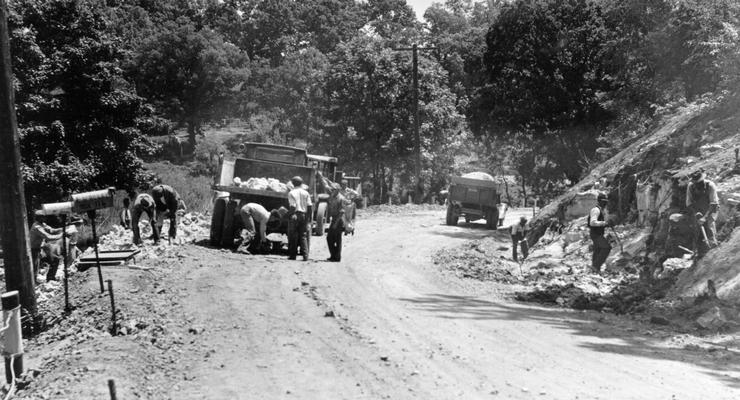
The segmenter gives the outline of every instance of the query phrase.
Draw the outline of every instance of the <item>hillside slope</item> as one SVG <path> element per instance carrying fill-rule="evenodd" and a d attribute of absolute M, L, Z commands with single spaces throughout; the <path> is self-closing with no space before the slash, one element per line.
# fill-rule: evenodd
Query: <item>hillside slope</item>
<path fill-rule="evenodd" d="M 595 203 L 596 190 L 608 192 L 610 213 L 618 222 L 617 234 L 624 251 L 613 250 L 609 263 L 612 268 L 628 266 L 638 267 L 654 278 L 668 265 L 691 266 L 682 271 L 672 292 L 673 297 L 695 296 L 705 290 L 709 278 L 715 281 L 719 298 L 734 299 L 740 298 L 740 264 L 736 263 L 737 251 L 740 247 L 740 236 L 731 234 L 736 224 L 737 206 L 740 202 L 740 171 L 736 166 L 736 149 L 740 147 L 740 96 L 728 96 L 706 104 L 691 104 L 667 119 L 649 134 L 641 138 L 598 166 L 583 180 L 543 209 L 534 221 L 528 239 L 530 243 L 535 243 L 543 236 L 554 220 L 566 226 L 564 233 L 553 238 L 550 234 L 534 248 L 533 255 L 540 251 L 550 255 L 552 248 L 561 246 L 566 254 L 556 254 L 548 262 L 552 266 L 568 256 L 569 244 L 577 241 L 587 246 L 587 232 L 582 218 Z M 685 192 L 689 174 L 701 168 L 705 170 L 709 179 L 717 183 L 720 200 L 720 211 L 717 223 L 718 235 L 721 245 L 696 262 L 677 263 L 665 260 L 689 255 L 678 246 L 690 249 L 695 248 L 695 239 L 685 216 Z M 583 253 L 583 247 L 573 249 Z"/>

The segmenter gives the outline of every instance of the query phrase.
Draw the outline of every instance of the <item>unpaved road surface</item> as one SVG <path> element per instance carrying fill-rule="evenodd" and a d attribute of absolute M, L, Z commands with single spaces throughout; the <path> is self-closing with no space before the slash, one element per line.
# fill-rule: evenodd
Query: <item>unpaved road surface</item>
<path fill-rule="evenodd" d="M 95 390 L 74 389 L 88 384 L 92 370 L 101 379 L 106 376 L 120 378 L 118 398 L 237 399 L 735 399 L 740 398 L 740 365 L 735 351 L 722 349 L 709 352 L 677 344 L 674 336 L 649 330 L 612 315 L 524 305 L 507 300 L 505 287 L 458 279 L 430 261 L 433 253 L 443 247 L 453 247 L 492 234 L 480 226 L 443 226 L 443 210 L 390 213 L 360 215 L 355 236 L 345 237 L 342 263 L 323 262 L 328 256 L 324 238 L 312 237 L 311 261 L 290 261 L 278 255 L 253 256 L 196 245 L 181 246 L 177 262 L 152 290 L 168 300 L 150 307 L 153 314 L 167 308 L 169 328 L 179 337 L 177 350 L 146 350 L 149 340 L 126 345 L 121 341 L 132 336 L 109 337 L 78 349 L 82 353 L 105 347 L 93 357 L 75 353 L 80 362 L 94 363 L 80 379 L 65 380 L 67 398 L 92 398 L 106 393 L 103 383 Z M 121 307 L 130 318 L 137 302 L 123 299 Z M 126 288 L 141 279 L 116 277 Z M 138 288 L 123 296 L 146 298 Z M 63 368 L 74 370 L 70 361 Z"/>

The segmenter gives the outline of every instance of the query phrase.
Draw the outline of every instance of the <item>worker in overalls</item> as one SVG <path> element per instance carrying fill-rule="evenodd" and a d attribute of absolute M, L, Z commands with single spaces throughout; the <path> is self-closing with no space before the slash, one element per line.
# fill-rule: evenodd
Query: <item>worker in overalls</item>
<path fill-rule="evenodd" d="M 686 203 L 689 213 L 693 218 L 696 229 L 697 247 L 698 256 L 702 256 L 711 248 L 717 246 L 715 221 L 717 216 L 719 201 L 715 184 L 706 178 L 704 172 L 700 170 L 691 174 L 691 182 L 687 185 Z"/>
<path fill-rule="evenodd" d="M 140 193 L 135 199 L 132 211 L 132 220 L 133 242 L 134 244 L 138 245 L 142 243 L 140 236 L 139 220 L 140 220 L 142 214 L 146 213 L 153 231 L 152 238 L 156 244 L 159 240 L 159 232 L 156 221 L 156 212 L 155 203 L 153 197 L 146 193 Z"/>

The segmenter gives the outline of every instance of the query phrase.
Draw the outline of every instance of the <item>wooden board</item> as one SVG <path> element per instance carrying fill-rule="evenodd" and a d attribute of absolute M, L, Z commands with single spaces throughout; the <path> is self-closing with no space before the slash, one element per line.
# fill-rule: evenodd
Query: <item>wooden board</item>
<path fill-rule="evenodd" d="M 139 248 L 134 250 L 116 251 L 99 251 L 99 259 L 101 263 L 106 262 L 121 261 L 125 261 L 134 257 L 135 255 L 140 253 Z M 79 263 L 96 263 L 96 258 L 94 254 L 92 254 L 80 258 Z"/>
<path fill-rule="evenodd" d="M 250 195 L 270 197 L 284 199 L 288 199 L 288 192 L 277 192 L 270 190 L 263 190 L 251 189 L 244 187 L 231 186 L 221 185 L 213 185 L 212 188 L 217 191 L 220 191 L 237 194 Z"/>

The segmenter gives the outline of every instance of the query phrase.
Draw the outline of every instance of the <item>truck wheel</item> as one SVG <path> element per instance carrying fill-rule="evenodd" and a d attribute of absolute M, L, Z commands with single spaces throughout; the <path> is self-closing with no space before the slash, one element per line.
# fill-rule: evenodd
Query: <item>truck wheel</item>
<path fill-rule="evenodd" d="M 489 229 L 497 229 L 498 225 L 498 210 L 495 208 L 491 209 L 489 209 L 486 214 L 486 228 Z"/>
<path fill-rule="evenodd" d="M 210 231 L 210 245 L 215 247 L 219 247 L 221 243 L 222 234 L 223 230 L 223 224 L 224 216 L 226 205 L 228 198 L 217 198 L 214 204 L 212 215 Z"/>
<path fill-rule="evenodd" d="M 465 221 L 466 223 L 470 223 L 471 220 L 469 216 L 466 215 L 465 217 Z"/>
<path fill-rule="evenodd" d="M 323 202 L 318 205 L 316 216 L 316 236 L 323 236 L 324 232 L 324 223 L 326 219 L 326 215 L 327 203 Z"/>
<path fill-rule="evenodd" d="M 225 248 L 232 248 L 234 245 L 234 217 L 237 209 L 238 201 L 234 200 L 230 200 L 226 205 L 225 212 L 223 220 L 223 225 L 221 242 L 221 246 Z"/>
<path fill-rule="evenodd" d="M 447 225 L 456 226 L 459 218 L 455 213 L 454 206 L 452 203 L 449 203 L 447 209 L 446 219 L 446 223 Z"/>

